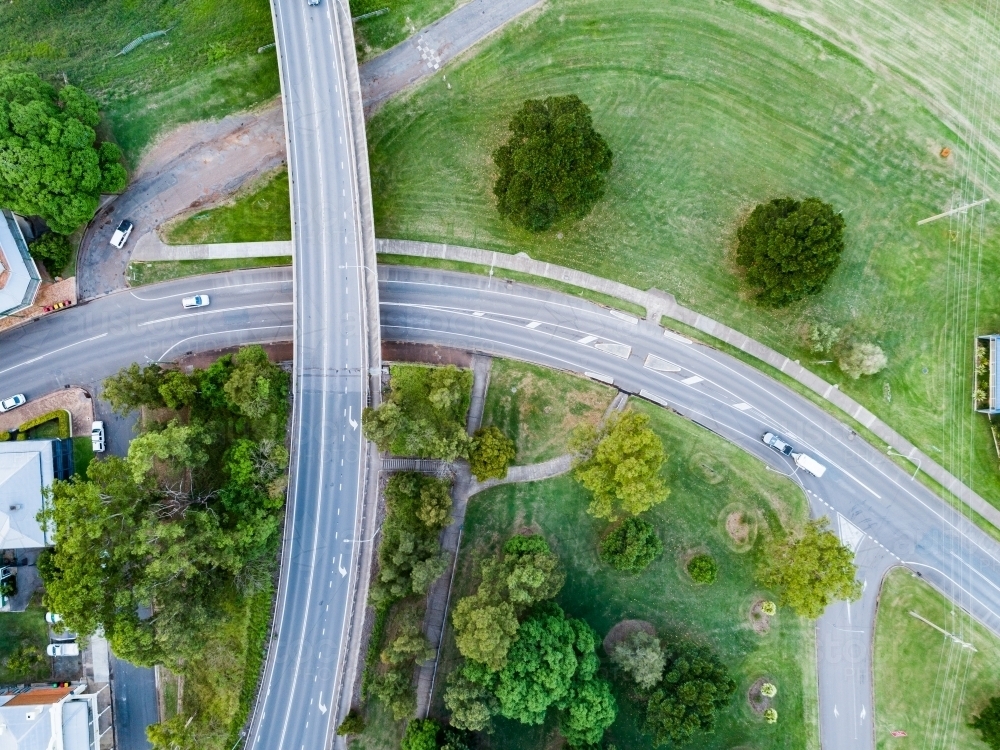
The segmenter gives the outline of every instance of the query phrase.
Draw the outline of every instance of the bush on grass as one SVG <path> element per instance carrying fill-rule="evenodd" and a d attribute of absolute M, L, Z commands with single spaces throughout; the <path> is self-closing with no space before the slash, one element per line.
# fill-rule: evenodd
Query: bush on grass
<path fill-rule="evenodd" d="M 506 477 L 508 468 L 515 458 L 516 454 L 516 447 L 514 441 L 507 437 L 494 425 L 476 430 L 469 457 L 470 469 L 477 480 L 481 482 L 492 478 L 501 479 Z"/>
<path fill-rule="evenodd" d="M 763 716 L 766 723 L 771 724 L 775 724 L 778 719 L 778 714 L 776 710 L 771 707 L 764 712 Z"/>
<path fill-rule="evenodd" d="M 340 736 L 356 735 L 363 732 L 366 726 L 363 717 L 355 709 L 351 709 L 339 726 L 336 733 Z"/>
<path fill-rule="evenodd" d="M 32 676 L 47 664 L 47 658 L 45 653 L 39 646 L 28 641 L 24 641 L 12 651 L 5 661 L 5 667 L 10 672 L 28 677 Z"/>
<path fill-rule="evenodd" d="M 415 719 L 408 722 L 399 750 L 438 750 L 438 737 L 441 727 L 435 719 Z"/>
<path fill-rule="evenodd" d="M 34 259 L 43 263 L 50 276 L 58 276 L 69 263 L 72 257 L 74 249 L 68 238 L 64 235 L 53 232 L 48 232 L 30 243 L 29 248 L 30 254 Z"/>
<path fill-rule="evenodd" d="M 41 415 L 25 422 L 20 425 L 18 429 L 21 434 L 26 434 L 31 430 L 39 427 L 51 421 L 57 422 L 58 438 L 65 439 L 71 437 L 71 424 L 70 415 L 68 411 L 64 409 L 59 409 Z"/>
<path fill-rule="evenodd" d="M 611 654 L 611 661 L 632 679 L 640 689 L 647 690 L 656 685 L 662 677 L 665 661 L 659 640 L 654 636 L 644 631 L 638 631 L 631 634 L 620 643 Z"/>
<path fill-rule="evenodd" d="M 663 552 L 663 545 L 653 525 L 640 518 L 630 517 L 609 532 L 601 542 L 599 552 L 600 560 L 620 571 L 635 573 L 643 570 Z"/>
<path fill-rule="evenodd" d="M 799 201 L 792 198 L 780 198 L 758 205 L 737 232 L 736 262 L 741 267 L 757 301 L 769 307 L 784 306 L 820 290 L 838 265 L 844 246 L 843 238 L 844 220 L 831 206 L 814 197 Z"/>
<path fill-rule="evenodd" d="M 838 364 L 841 370 L 850 377 L 856 380 L 863 376 L 876 374 L 887 366 L 887 357 L 879 346 L 869 343 L 853 343 L 839 359 Z"/>
<path fill-rule="evenodd" d="M 718 569 L 717 564 L 711 556 L 702 554 L 692 557 L 687 564 L 686 568 L 688 573 L 695 582 L 699 584 L 708 585 L 714 583 L 717 577 Z"/>
<path fill-rule="evenodd" d="M 498 171 L 493 190 L 500 214 L 519 227 L 532 231 L 543 231 L 562 219 L 578 219 L 586 216 L 604 193 L 605 175 L 612 167 L 612 152 L 603 137 L 594 130 L 590 110 L 576 95 L 527 100 L 508 124 L 511 135 L 507 142 L 493 153 L 493 161 Z"/>

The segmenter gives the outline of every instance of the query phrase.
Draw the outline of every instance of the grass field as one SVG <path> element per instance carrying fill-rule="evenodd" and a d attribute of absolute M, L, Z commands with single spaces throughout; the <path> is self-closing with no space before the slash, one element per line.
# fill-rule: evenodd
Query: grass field
<path fill-rule="evenodd" d="M 114 136 L 122 146 L 130 163 L 135 166 L 143 149 L 162 131 L 179 123 L 223 115 L 269 100 L 279 93 L 276 55 L 272 50 L 258 55 L 257 48 L 274 42 L 270 6 L 267 0 L 232 0 L 222 3 L 211 0 L 169 0 L 149 4 L 134 0 L 91 0 L 82 3 L 63 0 L 16 1 L 0 5 L 0 66 L 34 70 L 49 80 L 80 85 L 98 98 Z M 167 35 L 146 42 L 124 56 L 117 53 L 140 35 L 167 29 Z"/>
<path fill-rule="evenodd" d="M 130 285 L 135 287 L 183 277 L 241 269 L 292 265 L 292 256 L 281 257 L 244 258 L 214 260 L 164 261 L 150 263 L 138 262 L 129 264 L 128 278 Z"/>
<path fill-rule="evenodd" d="M 7 685 L 46 680 L 50 675 L 50 664 L 47 657 L 39 670 L 32 674 L 15 673 L 8 669 L 6 663 L 7 657 L 24 642 L 31 643 L 43 651 L 48 643 L 48 628 L 44 620 L 45 608 L 34 600 L 24 613 L 0 613 L 0 678 L 0 685 Z"/>
<path fill-rule="evenodd" d="M 884 583 L 876 622 L 874 664 L 876 709 L 875 714 L 876 739 L 878 749 L 898 747 L 900 740 L 888 736 L 894 730 L 907 731 L 907 745 L 932 750 L 986 750 L 987 746 L 967 724 L 995 695 L 1000 695 L 1000 640 L 931 588 L 901 568 L 889 573 Z M 910 615 L 911 610 L 974 646 L 975 652 L 964 648 Z"/>
<path fill-rule="evenodd" d="M 87 469 L 95 454 L 93 448 L 93 444 L 90 435 L 73 437 L 74 473 L 80 477 L 85 478 Z"/>
<path fill-rule="evenodd" d="M 748 611 L 761 592 L 753 581 L 751 555 L 736 552 L 724 530 L 724 517 L 737 508 L 756 518 L 758 527 L 799 526 L 808 515 L 805 501 L 799 488 L 764 469 L 763 464 L 707 431 L 671 413 L 638 401 L 632 407 L 649 414 L 670 455 L 665 471 L 672 492 L 668 500 L 649 515 L 665 544 L 665 554 L 638 577 L 620 574 L 598 562 L 596 546 L 605 525 L 585 514 L 586 494 L 570 476 L 535 483 L 497 487 L 473 498 L 467 510 L 461 554 L 452 602 L 474 589 L 474 562 L 493 553 L 506 537 L 527 526 L 544 534 L 568 570 L 567 583 L 558 600 L 569 614 L 586 619 L 603 638 L 613 624 L 625 618 L 649 619 L 661 634 L 682 634 L 712 646 L 732 670 L 740 688 L 729 707 L 722 713 L 715 734 L 700 736 L 689 746 L 705 750 L 736 747 L 773 748 L 819 748 L 815 698 L 815 649 L 812 626 L 786 609 L 780 610 L 768 634 L 758 635 L 749 626 Z M 534 728 L 498 720 L 496 733 L 485 739 L 488 747 L 526 750 L 553 746 L 554 725 Z M 619 692 L 620 716 L 605 738 L 620 748 L 651 748 L 651 739 L 640 732 L 641 716 Z M 753 681 L 766 674 L 778 687 L 779 724 L 770 727 L 753 714 L 744 695 Z M 682 556 L 695 549 L 709 551 L 719 564 L 719 579 L 710 587 L 697 587 L 682 570 Z M 456 656 L 453 638 L 447 637 L 441 674 L 453 668 Z M 436 692 L 436 707 L 442 710 L 440 689 Z"/>
<path fill-rule="evenodd" d="M 872 71 L 863 62 L 784 17 L 744 1 L 704 3 L 688 0 L 652 5 L 634 0 L 552 0 L 529 25 L 515 24 L 472 57 L 447 68 L 451 90 L 427 85 L 388 105 L 373 118 L 368 128 L 378 236 L 458 243 L 530 255 L 646 288 L 653 286 L 810 366 L 869 408 L 986 497 L 1000 504 L 1000 472 L 987 421 L 970 414 L 972 333 L 1000 327 L 1000 290 L 977 277 L 977 255 L 947 221 L 916 227 L 916 221 L 947 208 L 963 165 L 964 147 L 955 132 L 926 107 L 924 97 Z M 491 198 L 491 152 L 505 139 L 505 122 L 525 98 L 575 92 L 592 107 L 595 123 L 616 154 L 606 197 L 585 220 L 534 236 L 501 222 Z M 821 295 L 774 313 L 748 303 L 729 261 L 736 226 L 756 202 L 783 194 L 816 195 L 834 204 L 847 220 L 847 250 L 839 268 Z M 805 323 L 820 321 L 844 328 L 843 339 L 874 340 L 887 352 L 890 367 L 880 375 L 854 382 L 804 348 Z M 995 221 L 984 224 L 983 270 L 1000 263 Z M 944 146 L 955 152 L 947 160 L 939 155 Z"/>
<path fill-rule="evenodd" d="M 163 236 L 166 243 L 176 245 L 291 240 L 291 230 L 288 173 L 282 169 L 249 186 L 225 205 L 196 213 L 178 220 L 172 220 L 164 229 Z"/>
<path fill-rule="evenodd" d="M 495 359 L 492 365 L 483 418 L 483 426 L 495 425 L 517 444 L 516 464 L 530 464 L 548 460 L 568 452 L 568 441 L 573 428 L 582 423 L 597 424 L 616 394 L 614 389 L 581 377 L 513 360 Z"/>
<path fill-rule="evenodd" d="M 351 0 L 350 5 L 352 17 L 357 18 L 363 15 L 384 10 L 388 11 L 355 21 L 354 30 L 358 61 L 362 62 L 373 57 L 406 39 L 418 30 L 451 11 L 458 4 L 458 0 Z"/>

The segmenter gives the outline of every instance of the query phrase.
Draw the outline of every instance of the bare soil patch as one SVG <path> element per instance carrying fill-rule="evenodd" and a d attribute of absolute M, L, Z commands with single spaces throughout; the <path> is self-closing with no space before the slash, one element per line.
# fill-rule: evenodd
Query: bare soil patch
<path fill-rule="evenodd" d="M 616 646 L 632 634 L 638 632 L 645 632 L 655 637 L 656 633 L 654 626 L 648 621 L 633 619 L 629 619 L 620 622 L 613 626 L 603 640 L 603 646 L 605 653 L 610 655 Z"/>
<path fill-rule="evenodd" d="M 759 525 L 759 520 L 757 512 L 740 503 L 733 503 L 724 508 L 719 517 L 720 524 L 725 531 L 725 537 L 730 548 L 739 553 L 745 553 L 752 549 L 756 541 Z"/>
<path fill-rule="evenodd" d="M 382 341 L 382 358 L 385 363 L 399 362 L 426 363 L 436 365 L 453 365 L 463 368 L 469 368 L 472 364 L 472 352 L 429 344 L 413 344 L 401 342 Z"/>
<path fill-rule="evenodd" d="M 751 686 L 747 692 L 747 700 L 754 713 L 761 716 L 767 709 L 771 707 L 772 699 L 761 694 L 761 688 L 765 683 L 769 681 L 769 677 L 759 677 Z"/>

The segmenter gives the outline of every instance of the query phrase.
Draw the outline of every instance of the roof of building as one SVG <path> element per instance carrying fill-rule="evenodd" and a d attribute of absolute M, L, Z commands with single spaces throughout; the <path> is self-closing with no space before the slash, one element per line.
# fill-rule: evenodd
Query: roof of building
<path fill-rule="evenodd" d="M 3 210 L 0 214 L 0 316 L 9 314 L 29 306 L 33 303 L 41 279 L 36 264 L 30 255 L 23 235 L 12 214 Z"/>
<path fill-rule="evenodd" d="M 52 441 L 48 440 L 0 441 L 0 536 L 0 549 L 26 549 L 46 547 L 50 543 L 47 535 L 37 521 L 37 514 L 43 507 L 43 488 L 50 486 L 54 478 Z"/>
<path fill-rule="evenodd" d="M 10 700 L 2 705 L 6 707 L 19 706 L 45 705 L 57 703 L 72 692 L 72 688 L 68 687 L 57 687 L 55 688 L 34 688 L 26 692 L 17 694 Z"/>
<path fill-rule="evenodd" d="M 37 688 L 13 697 L 0 696 L 0 750 L 93 750 L 96 746 L 96 698 L 94 694 L 84 695 L 77 694 L 70 688 Z"/>

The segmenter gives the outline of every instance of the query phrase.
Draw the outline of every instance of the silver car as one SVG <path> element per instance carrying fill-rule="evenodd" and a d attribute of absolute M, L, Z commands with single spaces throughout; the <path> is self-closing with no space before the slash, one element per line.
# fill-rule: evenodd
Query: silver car
<path fill-rule="evenodd" d="M 197 295 L 190 297 L 183 298 L 182 303 L 183 308 L 188 309 L 192 308 L 207 307 L 210 303 L 210 296 L 201 294 L 203 295 Z"/>

